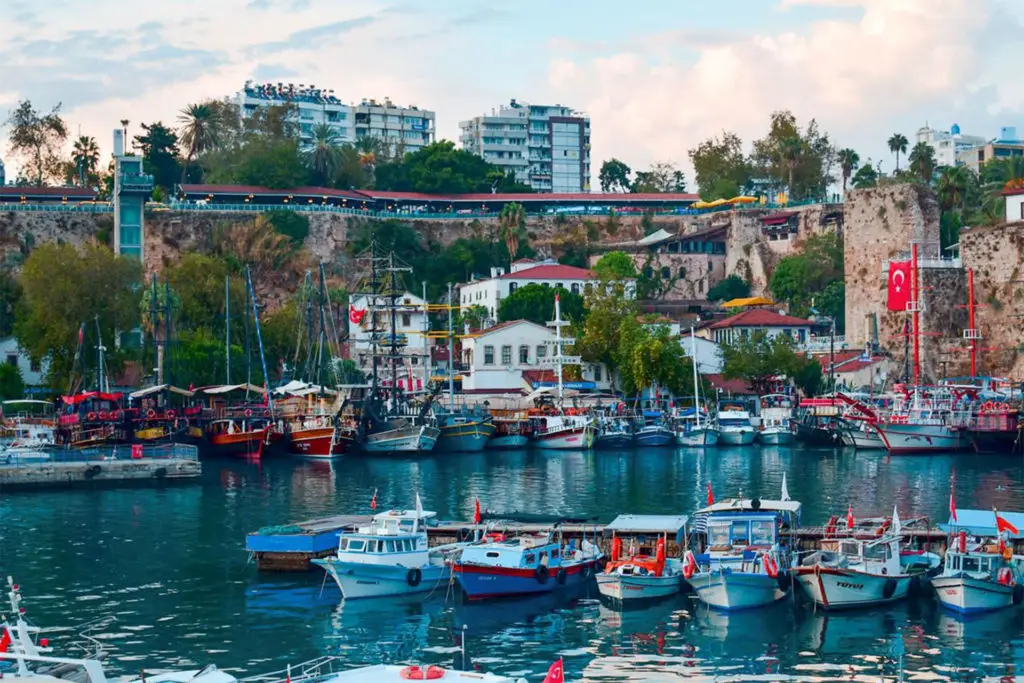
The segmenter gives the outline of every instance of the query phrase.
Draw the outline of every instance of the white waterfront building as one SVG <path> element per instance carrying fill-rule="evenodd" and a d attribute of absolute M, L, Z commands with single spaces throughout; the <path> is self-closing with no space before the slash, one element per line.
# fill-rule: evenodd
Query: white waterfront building
<path fill-rule="evenodd" d="M 372 330 L 378 330 L 378 353 L 385 353 L 385 345 L 390 342 L 391 320 L 391 297 L 368 294 L 353 294 L 350 298 L 348 313 L 349 356 L 362 371 L 367 373 L 372 369 L 373 359 Z M 399 352 L 402 357 L 398 362 L 397 383 L 405 389 L 422 390 L 425 358 L 424 333 L 426 321 L 425 302 L 421 297 L 407 292 L 397 297 L 395 303 L 394 324 L 399 343 Z M 391 367 L 390 362 L 380 361 L 379 376 L 387 383 Z"/>
<path fill-rule="evenodd" d="M 394 151 L 414 152 L 434 141 L 435 127 L 435 113 L 415 106 L 401 107 L 386 99 L 381 102 L 371 99 L 362 101 L 357 105 L 348 104 L 336 96 L 333 90 L 320 88 L 312 84 L 274 83 L 255 84 L 250 80 L 234 98 L 243 121 L 261 108 L 289 104 L 296 106 L 298 131 L 301 145 L 307 148 L 313 143 L 313 128 L 319 124 L 328 124 L 337 135 L 339 143 L 354 143 L 364 138 L 374 137 L 386 140 Z"/>
<path fill-rule="evenodd" d="M 538 192 L 563 193 L 590 192 L 590 118 L 586 114 L 562 105 L 533 105 L 513 100 L 507 105 L 494 109 L 489 113 L 460 123 L 460 143 L 462 148 L 482 157 L 487 161 L 514 173 L 518 181 L 529 185 Z"/>
<path fill-rule="evenodd" d="M 924 142 L 934 149 L 937 166 L 957 166 L 957 156 L 962 151 L 987 144 L 987 139 L 981 136 L 962 134 L 959 125 L 954 123 L 949 130 L 941 130 L 932 128 L 927 124 L 918 130 L 916 136 L 916 142 Z"/>
<path fill-rule="evenodd" d="M 516 320 L 498 324 L 463 339 L 461 361 L 462 390 L 467 393 L 487 393 L 500 394 L 528 392 L 543 387 L 557 385 L 557 377 L 550 363 L 544 364 L 544 359 L 554 354 L 552 342 L 555 338 L 554 329 L 525 320 Z M 566 388 L 607 391 L 611 389 L 611 378 L 602 364 L 584 364 L 580 381 L 566 381 Z"/>
<path fill-rule="evenodd" d="M 575 294 L 584 294 L 588 285 L 592 285 L 595 277 L 591 270 L 560 264 L 553 260 L 537 262 L 529 259 L 520 259 L 511 264 L 510 271 L 506 273 L 503 268 L 491 268 L 490 277 L 469 282 L 459 286 L 459 302 L 461 310 L 465 311 L 475 306 L 483 306 L 487 311 L 487 323 L 492 324 L 497 321 L 501 302 L 519 288 L 531 284 L 536 284 L 556 288 L 560 287 Z M 635 297 L 635 281 L 631 280 L 625 283 L 625 295 L 630 298 Z"/>

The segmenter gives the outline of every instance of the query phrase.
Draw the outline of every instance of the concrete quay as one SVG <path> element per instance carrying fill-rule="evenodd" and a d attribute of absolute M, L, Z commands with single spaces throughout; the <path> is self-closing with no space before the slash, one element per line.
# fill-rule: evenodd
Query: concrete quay
<path fill-rule="evenodd" d="M 131 446 L 103 449 L 103 454 L 88 451 L 71 454 L 56 452 L 49 459 L 33 461 L 26 459 L 19 461 L 15 459 L 6 464 L 0 461 L 0 492 L 26 490 L 111 487 L 130 485 L 163 485 L 198 481 L 202 471 L 196 447 L 175 444 L 144 449 L 142 457 L 130 457 Z M 129 448 L 129 457 L 120 457 L 122 448 Z"/>

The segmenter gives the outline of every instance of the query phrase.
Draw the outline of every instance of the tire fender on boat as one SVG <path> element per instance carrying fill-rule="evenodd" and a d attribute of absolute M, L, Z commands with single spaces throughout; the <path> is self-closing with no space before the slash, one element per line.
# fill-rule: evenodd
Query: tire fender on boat
<path fill-rule="evenodd" d="M 566 576 L 566 572 L 564 568 L 560 568 L 556 574 L 556 581 L 558 585 L 565 585 L 567 577 Z"/>
<path fill-rule="evenodd" d="M 548 581 L 549 577 L 549 571 L 548 567 L 544 565 L 539 565 L 535 571 L 535 575 L 537 580 L 539 584 L 544 584 Z"/>
<path fill-rule="evenodd" d="M 886 599 L 890 599 L 894 594 L 896 590 L 897 586 L 897 581 L 894 579 L 886 579 L 882 592 L 882 596 Z"/>
<path fill-rule="evenodd" d="M 407 582 L 410 587 L 414 587 L 418 586 L 421 582 L 422 578 L 422 571 L 418 568 L 413 568 L 408 571 L 407 576 Z"/>
<path fill-rule="evenodd" d="M 101 467 L 98 465 L 92 465 L 85 469 L 83 476 L 87 479 L 92 479 L 96 477 L 101 471 Z"/>

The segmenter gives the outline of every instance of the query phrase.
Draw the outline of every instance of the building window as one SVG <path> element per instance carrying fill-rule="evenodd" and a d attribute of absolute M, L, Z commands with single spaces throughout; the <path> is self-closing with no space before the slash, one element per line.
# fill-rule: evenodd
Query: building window
<path fill-rule="evenodd" d="M 601 367 L 602 366 L 598 365 L 594 367 L 594 381 L 598 383 L 602 382 L 602 372 Z"/>
<path fill-rule="evenodd" d="M 680 267 L 679 272 L 679 278 L 681 279 L 685 279 L 686 277 L 686 271 L 685 267 Z"/>
<path fill-rule="evenodd" d="M 30 372 L 37 373 L 41 372 L 41 360 L 31 359 L 30 362 Z"/>
<path fill-rule="evenodd" d="M 6 357 L 6 363 L 10 366 L 14 367 L 18 367 L 18 354 L 8 354 Z"/>
<path fill-rule="evenodd" d="M 509 291 L 510 295 L 516 291 L 518 284 L 514 282 L 509 284 Z"/>
<path fill-rule="evenodd" d="M 511 365 L 512 361 L 512 345 L 503 345 L 501 351 L 501 361 L 503 365 L 507 366 Z"/>
<path fill-rule="evenodd" d="M 529 362 L 529 347 L 525 345 L 521 345 L 519 348 L 519 363 L 522 365 L 527 365 Z"/>
<path fill-rule="evenodd" d="M 666 266 L 661 268 L 661 278 L 666 280 L 671 278 L 671 272 L 669 267 Z"/>
<path fill-rule="evenodd" d="M 547 347 L 544 345 L 537 345 L 536 350 L 536 356 L 538 360 L 547 357 Z"/>
<path fill-rule="evenodd" d="M 802 328 L 798 330 L 798 335 L 799 343 L 803 345 L 806 341 L 807 334 L 806 330 Z"/>
<path fill-rule="evenodd" d="M 494 365 L 494 347 L 487 344 L 484 348 L 484 365 Z"/>
<path fill-rule="evenodd" d="M 709 273 L 713 272 L 714 268 L 714 263 L 709 261 L 708 264 L 708 271 Z"/>
<path fill-rule="evenodd" d="M 574 294 L 578 295 L 580 291 L 580 287 L 578 283 L 572 283 L 571 286 L 571 292 Z"/>
<path fill-rule="evenodd" d="M 405 328 L 411 326 L 411 315 L 407 313 L 402 313 L 402 324 Z"/>

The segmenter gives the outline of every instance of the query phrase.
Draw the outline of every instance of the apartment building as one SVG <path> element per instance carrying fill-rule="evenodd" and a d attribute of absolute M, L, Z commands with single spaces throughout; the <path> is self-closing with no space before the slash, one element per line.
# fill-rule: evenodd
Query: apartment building
<path fill-rule="evenodd" d="M 370 98 L 353 107 L 355 136 L 357 140 L 369 137 L 375 137 L 387 141 L 393 149 L 407 153 L 415 152 L 435 141 L 435 112 L 421 109 L 413 105 L 403 107 L 396 105 L 389 99 L 379 102 Z"/>
<path fill-rule="evenodd" d="M 489 113 L 460 123 L 460 146 L 513 173 L 519 181 L 539 192 L 562 193 L 590 192 L 590 120 L 587 115 L 562 105 L 533 105 L 512 99 L 508 105 L 494 109 Z"/>
<path fill-rule="evenodd" d="M 955 166 L 957 162 L 957 155 L 965 150 L 986 144 L 987 140 L 981 136 L 962 134 L 959 125 L 954 123 L 948 131 L 931 128 L 927 124 L 918 130 L 916 136 L 916 142 L 924 142 L 933 148 L 938 166 Z"/>

